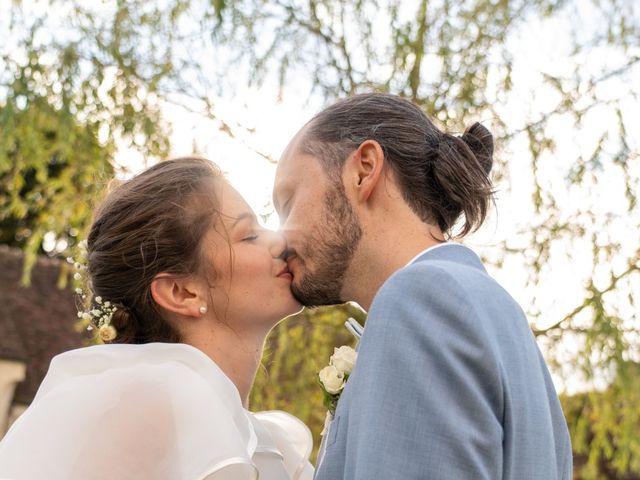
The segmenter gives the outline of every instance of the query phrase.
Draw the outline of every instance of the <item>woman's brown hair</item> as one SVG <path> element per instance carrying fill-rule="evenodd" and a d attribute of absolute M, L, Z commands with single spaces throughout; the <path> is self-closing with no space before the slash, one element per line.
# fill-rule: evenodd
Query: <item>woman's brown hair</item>
<path fill-rule="evenodd" d="M 484 221 L 493 198 L 492 184 L 489 177 L 493 160 L 493 138 L 488 129 L 478 123 L 474 124 L 459 137 L 443 132 L 435 126 L 418 106 L 398 96 L 380 93 L 357 95 L 335 103 L 312 118 L 305 128 L 301 144 L 302 153 L 310 154 L 321 160 L 328 175 L 337 180 L 347 157 L 363 142 L 370 139 L 379 143 L 385 155 L 385 159 L 397 178 L 405 201 L 424 222 L 437 225 L 445 235 L 451 237 L 453 228 L 459 218 L 464 214 L 464 223 L 456 236 L 461 237 L 478 228 Z"/>
<path fill-rule="evenodd" d="M 161 162 L 122 184 L 108 194 L 96 213 L 87 241 L 89 282 L 94 295 L 109 301 L 117 307 L 111 321 L 118 333 L 114 343 L 180 342 L 180 333 L 162 315 L 151 294 L 150 287 L 155 276 L 163 272 L 178 276 L 187 276 L 201 271 L 203 260 L 200 248 L 201 240 L 214 221 L 217 208 L 213 180 L 222 178 L 220 171 L 213 163 L 205 159 L 188 157 Z"/>

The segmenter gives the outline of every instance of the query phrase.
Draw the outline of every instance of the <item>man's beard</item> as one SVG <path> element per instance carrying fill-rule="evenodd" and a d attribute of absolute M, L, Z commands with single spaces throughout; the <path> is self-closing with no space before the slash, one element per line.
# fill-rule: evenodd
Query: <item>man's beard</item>
<path fill-rule="evenodd" d="M 341 183 L 337 183 L 334 188 L 330 189 L 325 196 L 324 203 L 323 221 L 318 223 L 314 232 L 309 235 L 308 240 L 298 252 L 304 257 L 300 259 L 305 265 L 307 259 L 313 258 L 314 271 L 307 270 L 300 281 L 292 284 L 291 288 L 294 295 L 301 303 L 307 306 L 330 305 L 344 303 L 341 293 L 347 268 L 362 236 L 362 229 L 357 216 L 351 206 Z M 320 226 L 325 225 L 325 230 Z"/>

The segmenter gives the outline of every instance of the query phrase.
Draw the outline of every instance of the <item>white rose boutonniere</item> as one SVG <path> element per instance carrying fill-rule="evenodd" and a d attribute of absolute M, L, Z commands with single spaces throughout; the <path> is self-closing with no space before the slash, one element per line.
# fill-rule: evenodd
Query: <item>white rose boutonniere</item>
<path fill-rule="evenodd" d="M 334 354 L 330 358 L 330 364 L 336 367 L 340 371 L 347 375 L 351 373 L 355 364 L 357 356 L 357 352 L 352 348 L 348 346 L 343 346 L 334 349 Z"/>
<path fill-rule="evenodd" d="M 319 373 L 320 381 L 324 388 L 326 392 L 332 395 L 336 395 L 343 389 L 344 385 L 345 378 L 345 374 L 332 365 L 328 365 L 322 369 Z"/>
<path fill-rule="evenodd" d="M 329 365 L 320 370 L 319 374 L 319 380 L 324 393 L 324 404 L 332 417 L 335 412 L 336 407 L 347 380 L 353 369 L 357 358 L 357 353 L 352 347 L 346 346 L 342 346 L 334 349 L 334 353 L 330 358 Z"/>

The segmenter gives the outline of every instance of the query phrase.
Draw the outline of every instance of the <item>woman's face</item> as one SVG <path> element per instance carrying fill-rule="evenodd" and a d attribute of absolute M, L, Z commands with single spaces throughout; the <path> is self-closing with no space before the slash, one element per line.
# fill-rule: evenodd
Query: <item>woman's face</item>
<path fill-rule="evenodd" d="M 209 307 L 218 319 L 236 328 L 247 328 L 270 329 L 281 319 L 300 310 L 301 306 L 293 296 L 290 289 L 292 277 L 283 258 L 286 245 L 284 238 L 277 233 L 263 228 L 258 223 L 255 215 L 241 195 L 232 187 L 225 182 L 220 182 L 217 189 L 220 203 L 220 217 L 206 235 L 202 245 L 204 254 L 212 260 L 212 267 L 215 272 L 211 284 L 211 295 L 213 304 Z"/>

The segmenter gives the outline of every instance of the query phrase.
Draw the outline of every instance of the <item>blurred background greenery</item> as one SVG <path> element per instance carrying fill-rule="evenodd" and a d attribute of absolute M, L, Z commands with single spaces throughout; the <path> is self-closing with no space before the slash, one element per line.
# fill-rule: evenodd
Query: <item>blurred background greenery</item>
<path fill-rule="evenodd" d="M 575 479 L 640 478 L 639 318 L 637 296 L 640 289 L 639 141 L 640 101 L 640 4 L 634 0 L 239 0 L 85 1 L 77 0 L 0 0 L 0 242 L 25 250 L 24 282 L 38 254 L 64 258 L 84 236 L 101 191 L 113 175 L 126 175 L 117 160 L 120 153 L 135 151 L 145 165 L 178 153 L 172 141 L 175 108 L 200 116 L 231 139 L 244 142 L 266 163 L 272 164 L 278 151 L 267 152 L 251 144 L 252 128 L 234 120 L 221 105 L 223 100 L 241 105 L 246 91 L 270 96 L 274 102 L 292 102 L 311 116 L 320 105 L 356 92 L 386 91 L 409 97 L 447 130 L 458 131 L 480 119 L 495 133 L 497 147 L 495 181 L 500 193 L 494 222 L 469 241 L 483 256 L 493 274 L 509 289 L 516 289 L 559 388 L 572 435 L 576 466 Z M 353 304 L 328 309 L 308 310 L 277 326 L 270 338 L 252 397 L 252 410 L 282 408 L 308 422 L 317 440 L 325 414 L 315 376 L 335 347 L 352 341 L 342 324 L 349 315 L 364 321 L 364 313 Z M 192 151 L 202 153 L 194 140 Z"/>

